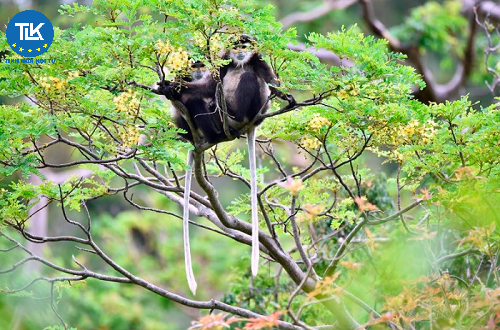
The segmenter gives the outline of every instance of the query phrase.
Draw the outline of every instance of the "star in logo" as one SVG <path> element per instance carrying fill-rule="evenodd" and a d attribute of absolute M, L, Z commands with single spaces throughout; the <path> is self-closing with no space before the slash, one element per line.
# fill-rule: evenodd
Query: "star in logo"
<path fill-rule="evenodd" d="M 19 50 L 21 52 L 24 50 L 21 46 Z"/>
<path fill-rule="evenodd" d="M 12 46 L 12 47 L 16 47 L 16 43 L 15 42 Z"/>
<path fill-rule="evenodd" d="M 32 50 L 30 49 L 27 51 L 32 52 Z"/>
<path fill-rule="evenodd" d="M 40 51 L 40 48 L 35 49 L 38 51 Z"/>
<path fill-rule="evenodd" d="M 45 45 L 42 47 L 47 48 L 47 44 L 43 44 Z"/>

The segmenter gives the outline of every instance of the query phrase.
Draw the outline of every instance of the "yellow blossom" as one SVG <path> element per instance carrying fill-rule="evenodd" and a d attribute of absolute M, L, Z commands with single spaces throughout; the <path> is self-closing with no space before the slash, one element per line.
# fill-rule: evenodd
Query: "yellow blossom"
<path fill-rule="evenodd" d="M 201 48 L 204 48 L 206 45 L 206 41 L 204 37 L 199 33 L 198 33 L 194 36 L 193 40 L 195 45 Z"/>
<path fill-rule="evenodd" d="M 180 46 L 176 51 L 172 51 L 169 56 L 168 59 L 167 64 L 170 68 L 171 70 L 176 71 L 180 71 L 184 69 L 188 66 L 189 62 L 189 57 L 188 52 L 184 51 Z"/>
<path fill-rule="evenodd" d="M 346 91 L 344 90 L 340 90 L 338 93 L 338 97 L 341 98 L 346 98 L 348 95 Z"/>
<path fill-rule="evenodd" d="M 326 118 L 320 116 L 320 114 L 316 113 L 312 116 L 314 117 L 309 121 L 308 126 L 311 130 L 313 130 L 317 132 L 324 126 L 328 126 L 330 125 L 330 121 Z"/>
<path fill-rule="evenodd" d="M 134 125 L 126 126 L 125 131 L 124 131 L 120 133 L 120 138 L 122 141 L 122 145 L 120 146 L 124 149 L 127 149 L 132 147 L 133 146 L 138 144 L 140 139 L 140 132 L 139 127 L 138 127 Z"/>
<path fill-rule="evenodd" d="M 404 155 L 398 151 L 396 150 L 394 150 L 393 153 L 394 159 L 399 162 L 402 163 L 404 159 Z"/>
<path fill-rule="evenodd" d="M 170 44 L 170 40 L 169 42 L 168 39 L 166 43 L 160 40 L 159 39 L 155 45 L 156 52 L 160 54 L 160 55 L 164 55 L 174 51 L 174 47 Z"/>
<path fill-rule="evenodd" d="M 61 91 L 67 82 L 66 80 L 61 79 L 57 77 L 40 77 L 38 81 L 39 83 L 45 90 L 50 91 L 57 91 L 55 92 Z"/>
<path fill-rule="evenodd" d="M 131 115 L 135 115 L 140 106 L 140 102 L 137 98 L 135 92 L 131 91 L 125 91 L 113 99 L 113 103 L 115 104 L 116 108 L 119 112 L 122 112 Z"/>
<path fill-rule="evenodd" d="M 73 72 L 69 72 L 68 75 L 68 80 L 74 79 L 75 78 L 79 76 L 79 72 L 77 71 L 71 71 Z"/>
<path fill-rule="evenodd" d="M 222 41 L 221 43 L 221 38 L 219 34 L 214 34 L 210 39 L 211 52 L 218 54 L 219 53 L 223 50 L 224 47 Z"/>
<path fill-rule="evenodd" d="M 316 138 L 304 137 L 303 137 L 300 142 L 300 143 L 304 148 L 309 149 L 316 149 L 321 146 L 321 141 Z"/>
<path fill-rule="evenodd" d="M 383 132 L 383 134 L 389 135 L 393 136 L 391 140 L 392 144 L 397 145 L 405 143 L 411 143 L 416 142 L 426 144 L 432 143 L 432 139 L 436 133 L 436 123 L 430 119 L 427 123 L 422 123 L 415 119 L 413 119 L 405 125 L 401 125 L 395 128 L 394 134 L 387 134 L 390 132 Z"/>

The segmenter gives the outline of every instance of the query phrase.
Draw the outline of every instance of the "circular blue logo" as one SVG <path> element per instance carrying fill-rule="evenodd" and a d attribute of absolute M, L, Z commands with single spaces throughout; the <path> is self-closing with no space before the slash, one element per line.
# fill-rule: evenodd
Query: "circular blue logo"
<path fill-rule="evenodd" d="M 33 10 L 25 10 L 15 15 L 8 24 L 6 33 L 8 42 L 14 52 L 24 57 L 33 57 L 38 56 L 46 52 L 52 43 L 54 36 L 54 32 L 52 24 L 46 16 L 40 12 Z"/>

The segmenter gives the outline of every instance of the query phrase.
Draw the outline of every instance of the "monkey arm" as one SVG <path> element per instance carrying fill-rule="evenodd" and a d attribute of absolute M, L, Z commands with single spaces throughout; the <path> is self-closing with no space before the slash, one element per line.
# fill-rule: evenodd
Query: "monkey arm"
<path fill-rule="evenodd" d="M 168 99 L 171 100 L 179 100 L 180 98 L 180 94 L 178 86 L 175 84 L 167 80 L 163 80 L 157 83 L 158 87 L 157 92 L 158 90 L 158 94 L 163 95 Z"/>
<path fill-rule="evenodd" d="M 284 93 L 279 90 L 275 87 L 273 86 L 269 86 L 271 93 L 276 96 L 285 101 L 286 101 L 292 106 L 296 104 L 296 100 L 294 99 L 293 95 L 286 93 Z"/>
<path fill-rule="evenodd" d="M 259 62 L 254 64 L 256 74 L 262 78 L 268 85 L 272 94 L 289 103 L 289 105 L 295 105 L 296 103 L 294 98 L 291 94 L 283 93 L 275 87 L 279 87 L 280 84 L 276 77 L 276 76 L 271 67 L 263 60 L 259 57 L 256 57 Z"/>

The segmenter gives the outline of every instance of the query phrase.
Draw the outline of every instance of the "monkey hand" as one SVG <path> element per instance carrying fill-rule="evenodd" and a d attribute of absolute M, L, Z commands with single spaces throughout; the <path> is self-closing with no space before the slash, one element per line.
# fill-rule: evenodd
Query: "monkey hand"
<path fill-rule="evenodd" d="M 208 104 L 208 108 L 211 113 L 214 113 L 221 110 L 218 106 L 217 102 L 215 100 L 211 100 Z"/>
<path fill-rule="evenodd" d="M 294 95 L 289 94 L 285 94 L 285 98 L 286 100 L 289 104 L 289 106 L 293 106 L 297 103 L 293 96 Z"/>
<path fill-rule="evenodd" d="M 165 96 L 167 99 L 172 100 L 175 98 L 175 88 L 173 83 L 169 81 L 163 80 L 157 83 L 158 87 L 158 93 Z"/>
<path fill-rule="evenodd" d="M 296 105 L 296 101 L 293 96 L 294 95 L 284 93 L 272 86 L 270 86 L 271 93 L 283 100 L 288 102 L 290 107 Z"/>

